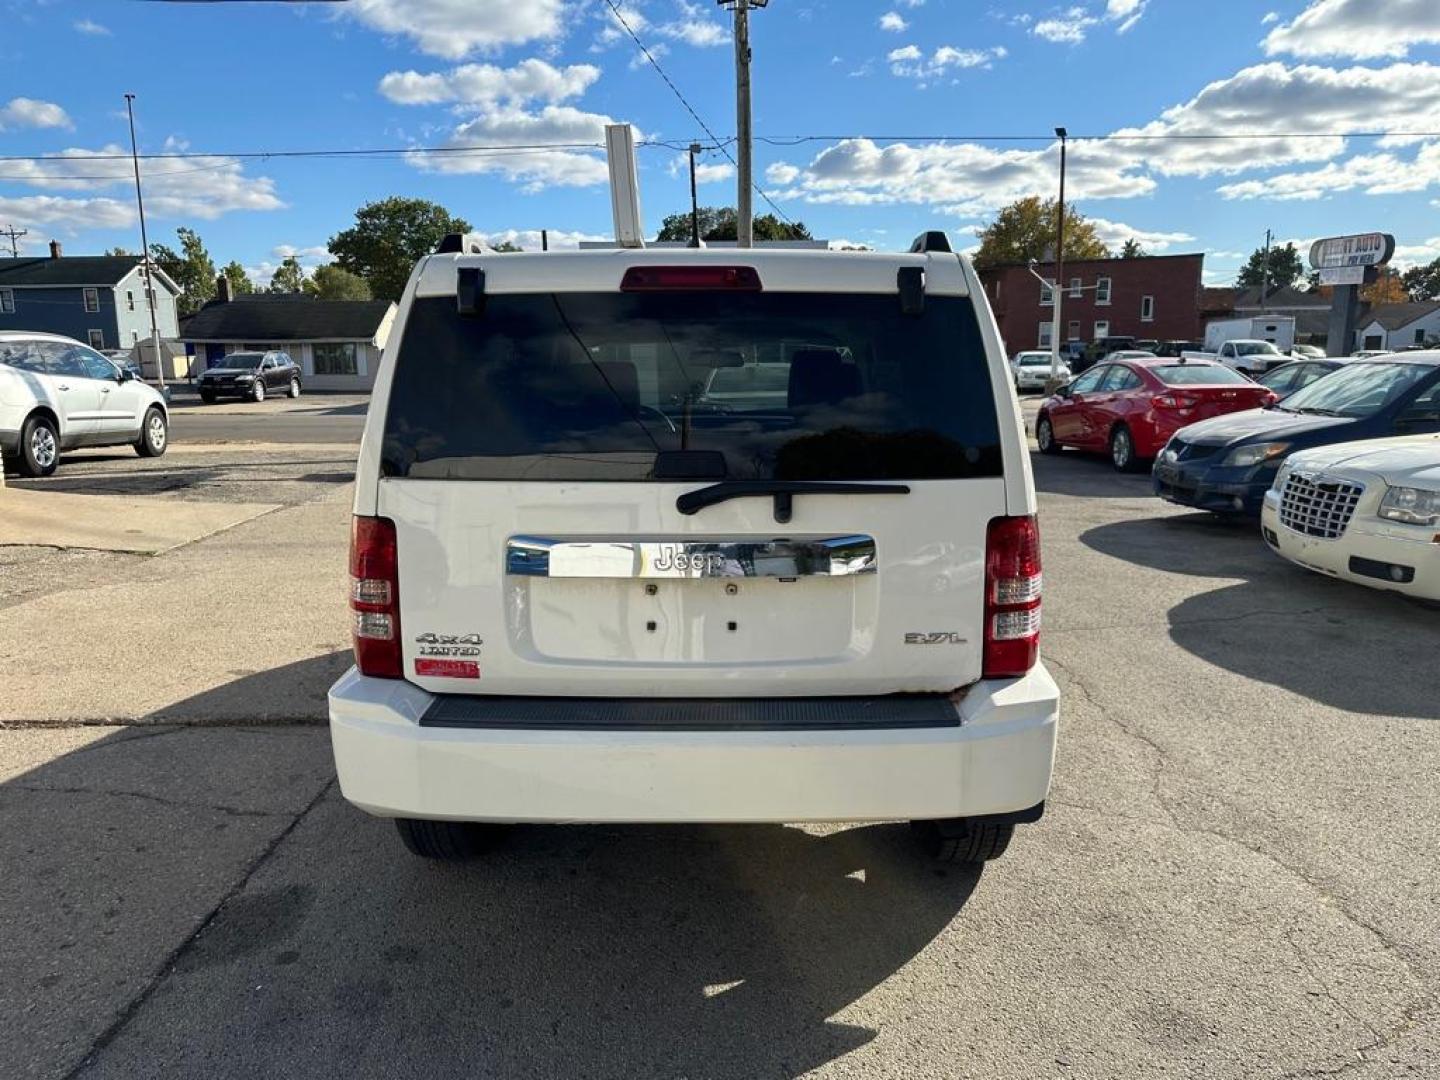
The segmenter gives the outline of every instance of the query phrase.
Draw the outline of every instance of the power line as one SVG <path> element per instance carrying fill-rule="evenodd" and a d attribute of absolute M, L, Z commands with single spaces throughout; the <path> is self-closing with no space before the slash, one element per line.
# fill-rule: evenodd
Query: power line
<path fill-rule="evenodd" d="M 721 141 L 702 119 L 624 18 L 614 0 L 604 0 L 615 18 L 687 111 L 730 163 L 738 169 L 738 164 L 727 148 L 732 139 Z M 784 221 L 793 226 L 794 222 L 759 185 L 752 182 L 751 186 Z"/>

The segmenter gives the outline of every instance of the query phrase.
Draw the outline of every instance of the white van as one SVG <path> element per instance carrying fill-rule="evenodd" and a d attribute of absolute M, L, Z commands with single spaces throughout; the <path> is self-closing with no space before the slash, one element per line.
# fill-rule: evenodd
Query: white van
<path fill-rule="evenodd" d="M 412 273 L 376 383 L 358 462 L 351 560 L 356 665 L 329 692 L 331 733 L 342 794 L 366 812 L 395 819 L 407 848 L 426 857 L 457 857 L 480 850 L 497 822 L 783 822 L 909 819 L 934 857 L 975 862 L 1002 854 L 1017 823 L 1039 820 L 1050 781 L 1057 720 L 1058 688 L 1037 658 L 1041 581 L 1035 495 L 1017 401 L 995 323 L 973 268 L 934 233 L 906 254 L 778 250 L 608 250 L 500 255 L 452 237 Z M 718 380 L 747 392 L 717 393 L 714 372 L 751 369 L 754 377 Z M 786 368 L 782 393 L 771 389 L 778 365 Z"/>

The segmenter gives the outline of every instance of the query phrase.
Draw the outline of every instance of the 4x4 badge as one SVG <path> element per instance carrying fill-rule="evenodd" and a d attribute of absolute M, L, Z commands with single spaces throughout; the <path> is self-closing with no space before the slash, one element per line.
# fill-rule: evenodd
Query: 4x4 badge
<path fill-rule="evenodd" d="M 481 636 L 477 634 L 453 635 L 427 632 L 417 635 L 414 640 L 420 647 L 418 651 L 420 656 L 441 657 L 472 657 L 479 656 L 483 642 Z"/>

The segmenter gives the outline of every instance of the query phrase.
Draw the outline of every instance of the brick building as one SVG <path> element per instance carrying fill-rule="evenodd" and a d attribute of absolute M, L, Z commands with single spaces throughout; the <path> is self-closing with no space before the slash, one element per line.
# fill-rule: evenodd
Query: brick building
<path fill-rule="evenodd" d="M 1163 340 L 1199 340 L 1203 335 L 1201 308 L 1203 254 L 1187 254 L 1126 259 L 1083 260 L 1065 263 L 1061 314 L 1065 325 L 1064 339 L 1087 343 L 1106 336 L 1125 336 Z M 1024 265 L 1000 265 L 979 271 L 1009 354 L 1025 349 L 1049 348 L 1053 322 L 1052 298 Z M 1054 264 L 1037 264 L 1035 270 L 1043 277 L 1054 280 Z"/>

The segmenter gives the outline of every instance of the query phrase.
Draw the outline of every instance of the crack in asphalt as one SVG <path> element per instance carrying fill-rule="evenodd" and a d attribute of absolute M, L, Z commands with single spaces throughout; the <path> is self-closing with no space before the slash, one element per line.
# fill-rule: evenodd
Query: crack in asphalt
<path fill-rule="evenodd" d="M 153 803 L 170 808 L 210 810 L 234 817 L 284 817 L 288 812 L 250 810 L 219 804 L 199 803 L 191 801 L 170 799 L 145 792 L 128 790 L 81 787 L 63 787 L 10 782 L 7 787 L 11 789 L 33 793 L 46 793 L 71 795 L 82 794 L 132 798 Z"/>
<path fill-rule="evenodd" d="M 1289 864 L 1270 852 L 1239 837 L 1205 826 L 1183 823 L 1163 791 L 1162 781 L 1170 756 L 1157 741 L 1117 717 L 1069 665 L 1047 654 L 1045 660 L 1060 671 L 1098 715 L 1135 741 L 1148 748 L 1154 758 L 1151 793 L 1158 807 L 1174 829 L 1183 834 L 1202 835 L 1239 847 L 1263 859 L 1312 890 L 1326 906 L 1352 925 L 1368 934 L 1399 964 L 1412 983 L 1422 990 L 1421 996 L 1408 1007 L 1401 1009 L 1401 1019 L 1383 1033 L 1338 1000 L 1289 933 L 1287 940 L 1326 997 L 1372 1035 L 1372 1042 L 1352 1050 L 1356 1058 L 1333 1069 L 1316 1068 L 1288 1074 L 1278 1080 L 1299 1080 L 1306 1077 L 1335 1076 L 1373 1061 L 1373 1055 L 1413 1029 L 1429 1009 L 1440 1003 L 1440 990 L 1423 991 L 1431 983 L 1382 930 L 1346 908 L 1341 899 L 1298 867 Z"/>
<path fill-rule="evenodd" d="M 212 926 L 227 904 L 240 894 L 263 865 L 270 860 L 281 845 L 316 807 L 338 781 L 332 775 L 309 801 L 251 862 L 236 882 L 212 908 L 194 930 L 166 957 L 114 1019 L 95 1039 L 76 1065 L 65 1074 L 62 1080 L 75 1080 L 90 1068 L 98 1057 L 124 1030 L 199 938 Z"/>

